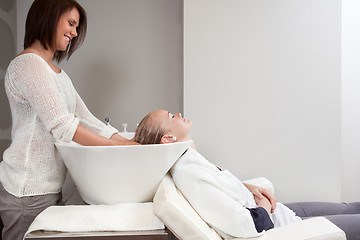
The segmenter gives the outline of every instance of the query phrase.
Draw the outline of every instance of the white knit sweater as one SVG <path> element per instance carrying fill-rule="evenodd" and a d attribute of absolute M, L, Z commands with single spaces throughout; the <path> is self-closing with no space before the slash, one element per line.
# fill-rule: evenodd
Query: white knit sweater
<path fill-rule="evenodd" d="M 5 87 L 12 114 L 12 145 L 3 153 L 3 160 L 0 165 L 0 180 L 5 190 L 18 197 L 60 192 L 66 175 L 66 169 L 54 144 L 58 140 L 68 142 L 72 140 L 79 122 L 85 127 L 107 138 L 118 131 L 114 128 L 106 125 L 92 115 L 74 88 L 70 79 L 62 69 L 60 73 L 55 73 L 46 62 L 46 61 L 36 54 L 30 53 L 17 56 L 10 64 L 5 75 Z"/>

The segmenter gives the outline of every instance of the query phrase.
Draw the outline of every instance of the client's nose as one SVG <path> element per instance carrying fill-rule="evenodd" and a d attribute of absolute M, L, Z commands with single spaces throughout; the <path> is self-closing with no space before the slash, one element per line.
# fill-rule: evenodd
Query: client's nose
<path fill-rule="evenodd" d="M 181 118 L 182 117 L 181 113 L 177 113 L 176 115 L 175 113 L 175 116 Z"/>

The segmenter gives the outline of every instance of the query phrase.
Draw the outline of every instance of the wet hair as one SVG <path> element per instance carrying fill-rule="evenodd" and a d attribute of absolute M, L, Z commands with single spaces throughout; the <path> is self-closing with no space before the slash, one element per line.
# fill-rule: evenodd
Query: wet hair
<path fill-rule="evenodd" d="M 142 119 L 137 128 L 135 135 L 135 141 L 141 144 L 160 144 L 161 142 L 161 138 L 166 134 L 165 130 L 161 128 L 161 122 L 157 119 L 155 119 L 152 115 L 152 113 L 149 113 Z"/>
<path fill-rule="evenodd" d="M 55 35 L 57 30 L 57 26 L 60 18 L 63 14 L 75 8 L 78 10 L 80 17 L 79 24 L 77 28 L 77 37 L 73 38 L 66 51 L 56 51 L 54 57 L 57 62 L 61 62 L 65 58 L 69 59 L 73 53 L 84 41 L 87 29 L 87 20 L 86 13 L 79 3 L 74 0 L 35 0 L 30 8 L 27 16 L 25 28 L 24 49 L 29 47 L 37 40 L 39 40 L 45 49 L 52 49 L 55 45 Z"/>

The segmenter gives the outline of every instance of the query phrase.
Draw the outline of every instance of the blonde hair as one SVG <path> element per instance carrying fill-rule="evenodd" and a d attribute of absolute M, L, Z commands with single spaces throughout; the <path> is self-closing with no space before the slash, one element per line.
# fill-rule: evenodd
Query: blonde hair
<path fill-rule="evenodd" d="M 161 142 L 161 138 L 166 134 L 165 130 L 161 128 L 161 122 L 157 119 L 155 119 L 152 115 L 153 111 L 144 117 L 139 124 L 136 131 L 135 137 L 135 141 L 141 144 L 160 144 Z"/>

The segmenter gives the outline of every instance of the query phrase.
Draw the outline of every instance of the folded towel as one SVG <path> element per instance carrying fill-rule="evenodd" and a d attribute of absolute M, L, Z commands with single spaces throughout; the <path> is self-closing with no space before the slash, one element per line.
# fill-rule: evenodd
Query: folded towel
<path fill-rule="evenodd" d="M 39 230 L 63 232 L 83 232 L 106 231 L 140 231 L 164 229 L 164 225 L 153 213 L 153 203 L 118 203 L 120 204 L 108 205 L 91 205 L 59 206 L 51 206 L 38 215 L 30 226 L 26 234 Z"/>

